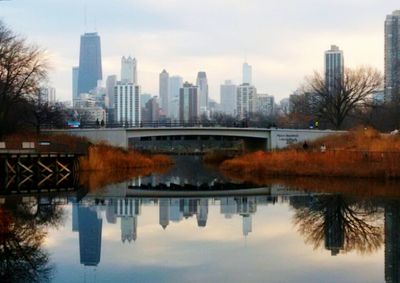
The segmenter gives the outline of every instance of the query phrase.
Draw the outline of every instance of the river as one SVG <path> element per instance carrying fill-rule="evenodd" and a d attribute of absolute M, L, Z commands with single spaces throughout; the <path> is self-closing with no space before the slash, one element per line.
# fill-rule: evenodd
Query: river
<path fill-rule="evenodd" d="M 247 282 L 400 282 L 400 194 L 396 183 L 356 180 L 272 180 L 263 186 L 238 181 L 222 175 L 213 167 L 204 166 L 199 157 L 181 157 L 176 159 L 176 166 L 167 172 L 133 178 L 126 181 L 97 188 L 86 189 L 81 187 L 74 191 L 58 193 L 2 196 L 0 200 L 1 221 L 0 282 Z"/>

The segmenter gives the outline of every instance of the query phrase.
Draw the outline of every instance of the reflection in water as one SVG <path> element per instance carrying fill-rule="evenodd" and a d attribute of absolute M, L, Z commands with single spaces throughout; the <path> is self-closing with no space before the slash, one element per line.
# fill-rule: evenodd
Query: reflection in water
<path fill-rule="evenodd" d="M 361 202 L 356 202 L 348 199 L 341 195 L 318 195 L 306 200 L 306 203 L 295 203 L 296 207 L 296 211 L 294 217 L 295 224 L 299 226 L 299 232 L 306 238 L 306 242 L 313 244 L 316 249 L 324 243 L 325 248 L 331 251 L 331 255 L 336 255 L 341 251 L 348 252 L 354 250 L 364 253 L 369 253 L 377 251 L 383 243 L 383 223 L 377 219 L 383 214 L 377 212 L 376 208 Z"/>
<path fill-rule="evenodd" d="M 54 204 L 40 203 L 34 199 L 20 199 L 7 202 L 0 209 L 0 282 L 50 282 L 53 272 L 53 266 L 50 264 L 48 252 L 43 249 L 42 245 L 47 235 L 45 228 L 49 226 L 56 227 L 62 223 L 63 215 L 62 207 Z"/>
<path fill-rule="evenodd" d="M 385 222 L 385 278 L 386 282 L 396 283 L 400 282 L 400 201 L 388 201 L 385 207 L 385 216 L 384 214 Z"/>

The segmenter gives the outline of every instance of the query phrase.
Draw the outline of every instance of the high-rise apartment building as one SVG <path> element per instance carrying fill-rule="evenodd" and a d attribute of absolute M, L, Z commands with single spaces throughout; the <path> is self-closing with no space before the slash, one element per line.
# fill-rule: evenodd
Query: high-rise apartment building
<path fill-rule="evenodd" d="M 137 63 L 136 59 L 129 56 L 128 58 L 124 57 L 122 57 L 121 62 L 121 82 L 128 83 L 132 83 L 136 86 L 138 84 L 137 79 Z"/>
<path fill-rule="evenodd" d="M 237 102 L 236 113 L 239 118 L 244 119 L 242 118 L 247 118 L 253 113 L 256 111 L 256 101 L 257 95 L 256 88 L 253 86 L 249 84 L 246 83 L 239 86 L 238 85 L 237 92 Z"/>
<path fill-rule="evenodd" d="M 168 107 L 169 113 L 169 117 L 172 119 L 179 119 L 179 98 L 180 88 L 182 88 L 183 84 L 183 78 L 179 76 L 171 76 L 169 80 L 169 103 Z"/>
<path fill-rule="evenodd" d="M 160 73 L 159 78 L 159 94 L 161 105 L 161 109 L 164 115 L 168 116 L 169 114 L 168 103 L 169 105 L 169 75 L 167 71 L 165 70 L 164 70 Z"/>
<path fill-rule="evenodd" d="M 141 121 L 141 115 L 140 92 L 140 86 L 134 85 L 133 83 L 129 83 L 117 82 L 117 84 L 115 87 L 114 108 L 115 116 L 115 121 L 119 123 L 131 125 L 139 125 Z"/>
<path fill-rule="evenodd" d="M 86 33 L 81 36 L 80 47 L 79 71 L 78 82 L 78 96 L 82 93 L 87 93 L 91 90 L 97 86 L 99 80 L 102 80 L 102 68 L 101 53 L 100 36 L 96 33 Z"/>
<path fill-rule="evenodd" d="M 203 113 L 207 111 L 208 107 L 208 84 L 206 72 L 200 71 L 202 72 L 198 72 L 196 83 L 197 84 L 199 93 L 198 92 L 199 104 L 200 113 Z"/>
<path fill-rule="evenodd" d="M 344 72 L 344 62 L 343 51 L 340 50 L 338 46 L 332 45 L 330 50 L 325 51 L 325 84 L 329 92 L 334 93 L 339 90 L 343 82 Z"/>
<path fill-rule="evenodd" d="M 243 84 L 247 84 L 252 85 L 252 66 L 245 62 L 242 67 L 242 82 Z"/>
<path fill-rule="evenodd" d="M 40 90 L 40 97 L 39 95 L 40 103 L 43 104 L 55 104 L 56 102 L 56 89 L 53 87 L 42 87 Z"/>
<path fill-rule="evenodd" d="M 269 95 L 265 94 L 257 94 L 256 107 L 256 111 L 265 115 L 271 116 L 274 112 L 274 107 L 275 103 L 274 96 Z"/>
<path fill-rule="evenodd" d="M 220 98 L 221 108 L 222 112 L 223 112 L 230 115 L 234 115 L 236 110 L 237 105 L 236 101 L 237 95 L 237 86 L 230 81 L 228 79 L 224 84 L 220 86 Z"/>
<path fill-rule="evenodd" d="M 199 116 L 198 107 L 198 87 L 191 84 L 187 82 L 185 82 L 180 90 L 179 105 L 179 120 L 182 122 L 186 122 L 195 121 L 197 120 Z"/>
<path fill-rule="evenodd" d="M 74 106 L 74 101 L 77 99 L 79 99 L 78 86 L 79 69 L 80 68 L 76 66 L 72 68 L 72 96 L 73 104 Z"/>
<path fill-rule="evenodd" d="M 393 101 L 400 102 L 400 10 L 396 10 L 391 14 L 386 16 L 385 25 L 385 99 L 388 101 Z"/>

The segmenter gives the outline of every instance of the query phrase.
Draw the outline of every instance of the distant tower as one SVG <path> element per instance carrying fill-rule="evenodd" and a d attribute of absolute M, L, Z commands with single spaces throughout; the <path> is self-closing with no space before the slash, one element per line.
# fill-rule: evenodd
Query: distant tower
<path fill-rule="evenodd" d="M 252 66 L 245 62 L 244 64 L 243 62 L 242 72 L 243 80 L 243 84 L 247 84 L 252 85 Z"/>
<path fill-rule="evenodd" d="M 385 22 L 385 100 L 390 101 L 400 102 L 400 10 L 396 10 L 391 15 L 387 15 Z"/>
<path fill-rule="evenodd" d="M 343 81 L 344 73 L 344 62 L 343 51 L 340 50 L 338 46 L 332 45 L 330 50 L 325 51 L 325 84 L 327 88 L 330 92 L 335 92 L 335 90 L 339 90 L 341 85 Z"/>
<path fill-rule="evenodd" d="M 199 99 L 199 103 L 200 113 L 206 112 L 208 108 L 208 84 L 206 72 L 198 72 L 196 84 L 197 84 L 199 93 L 198 92 Z"/>
<path fill-rule="evenodd" d="M 199 116 L 198 109 L 198 87 L 186 82 L 180 90 L 179 105 L 179 113 L 180 113 L 179 117 L 180 121 L 185 122 L 195 121 L 197 120 Z"/>
<path fill-rule="evenodd" d="M 234 115 L 236 108 L 237 88 L 238 87 L 231 82 L 232 81 L 226 80 L 224 84 L 220 86 L 220 100 L 222 111 L 227 114 Z"/>
<path fill-rule="evenodd" d="M 169 75 L 167 71 L 165 70 L 164 70 L 160 73 L 159 78 L 159 95 L 161 103 L 161 108 L 164 115 L 168 116 L 169 114 L 168 103 L 169 105 Z"/>
<path fill-rule="evenodd" d="M 173 119 L 178 119 L 179 117 L 179 95 L 180 89 L 183 85 L 183 78 L 179 76 L 171 76 L 169 80 L 169 96 L 168 105 L 169 117 Z"/>
<path fill-rule="evenodd" d="M 73 94 L 72 99 L 73 97 L 73 102 L 78 99 L 79 99 L 78 86 L 79 71 L 79 67 L 76 66 L 72 68 L 72 86 Z M 73 105 L 75 104 L 74 102 Z"/>
<path fill-rule="evenodd" d="M 170 210 L 169 199 L 165 198 L 161 198 L 159 202 L 159 224 L 163 227 L 164 231 L 169 224 L 169 218 Z"/>
<path fill-rule="evenodd" d="M 127 57 L 129 58 L 123 57 L 122 56 L 121 63 L 121 81 L 127 83 L 132 83 L 137 86 L 137 62 L 135 58 Z"/>
<path fill-rule="evenodd" d="M 102 70 L 101 51 L 100 38 L 97 33 L 86 33 L 81 36 L 80 49 L 79 69 L 78 84 L 78 96 L 82 93 L 87 93 L 91 90 L 97 87 L 98 81 L 102 79 Z"/>
<path fill-rule="evenodd" d="M 115 98 L 115 87 L 117 83 L 117 76 L 115 75 L 111 75 L 107 77 L 106 82 L 106 94 L 108 98 L 109 102 L 109 108 L 114 108 L 115 104 L 114 100 Z"/>
<path fill-rule="evenodd" d="M 241 119 L 245 118 L 249 118 L 250 115 L 256 111 L 256 106 L 257 92 L 255 87 L 251 85 L 247 84 L 243 84 L 237 87 L 237 97 L 236 101 L 237 103 L 236 112 L 237 116 Z"/>

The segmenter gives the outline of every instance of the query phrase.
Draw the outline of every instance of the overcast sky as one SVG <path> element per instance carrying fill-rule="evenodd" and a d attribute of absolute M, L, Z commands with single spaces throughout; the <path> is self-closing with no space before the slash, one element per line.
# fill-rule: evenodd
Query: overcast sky
<path fill-rule="evenodd" d="M 189 82 L 195 82 L 198 70 L 206 71 L 209 81 L 210 96 L 219 101 L 219 86 L 226 78 L 240 84 L 242 63 L 246 60 L 253 66 L 253 81 L 259 92 L 274 95 L 278 100 L 287 96 L 299 86 L 305 77 L 315 70 L 323 70 L 323 52 L 334 43 L 344 50 L 346 66 L 371 65 L 383 71 L 384 47 L 384 22 L 386 15 L 400 8 L 399 0 L 231 0 L 22 0 L 0 1 L 0 19 L 13 30 L 27 38 L 31 42 L 46 48 L 49 54 L 52 67 L 49 83 L 57 88 L 58 100 L 72 100 L 72 67 L 79 63 L 79 40 L 82 33 L 96 30 L 101 37 L 103 66 L 103 78 L 111 74 L 120 75 L 120 57 L 128 54 L 137 58 L 139 83 L 143 91 L 158 96 L 158 75 L 164 68 L 172 75 L 179 75 Z M 87 24 L 85 28 L 84 12 L 86 6 Z"/>

